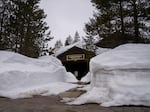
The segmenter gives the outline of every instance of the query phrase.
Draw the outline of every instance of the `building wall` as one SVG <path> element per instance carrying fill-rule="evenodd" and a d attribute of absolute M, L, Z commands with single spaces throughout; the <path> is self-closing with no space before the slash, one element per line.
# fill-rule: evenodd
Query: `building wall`
<path fill-rule="evenodd" d="M 79 78 L 79 81 L 82 77 L 86 75 L 89 70 L 89 62 L 91 58 L 95 56 L 95 53 L 76 47 L 74 47 L 72 48 L 58 56 L 58 57 L 62 62 L 68 72 L 72 72 L 74 75 L 77 70 L 78 72 L 78 76 L 76 76 L 78 80 Z M 74 56 L 74 58 L 73 58 L 74 60 L 69 60 L 68 61 L 67 56 L 73 57 Z"/>

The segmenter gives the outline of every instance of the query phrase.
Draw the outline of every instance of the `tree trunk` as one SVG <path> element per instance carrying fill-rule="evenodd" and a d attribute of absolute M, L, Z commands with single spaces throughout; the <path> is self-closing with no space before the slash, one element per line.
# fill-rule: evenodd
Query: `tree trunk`
<path fill-rule="evenodd" d="M 136 38 L 136 41 L 139 36 L 139 31 L 138 18 L 138 14 L 137 9 L 136 0 L 133 0 L 133 8 L 134 16 L 133 14 L 134 18 L 134 30 L 135 40 Z"/>
<path fill-rule="evenodd" d="M 120 14 L 121 24 L 121 28 L 122 36 L 124 36 L 124 32 L 125 28 L 124 27 L 123 14 L 122 1 L 120 0 L 119 2 L 120 10 Z"/>

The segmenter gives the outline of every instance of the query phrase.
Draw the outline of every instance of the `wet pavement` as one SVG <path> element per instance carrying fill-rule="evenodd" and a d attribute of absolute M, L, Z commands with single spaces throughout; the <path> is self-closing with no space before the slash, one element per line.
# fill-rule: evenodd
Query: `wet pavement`
<path fill-rule="evenodd" d="M 136 106 L 131 106 L 113 107 L 102 107 L 97 104 L 88 104 L 77 106 L 70 106 L 65 104 L 61 102 L 60 103 L 61 97 L 59 96 L 34 96 L 33 98 L 15 99 L 10 99 L 1 97 L 0 100 L 0 112 L 150 112 L 150 107 Z"/>

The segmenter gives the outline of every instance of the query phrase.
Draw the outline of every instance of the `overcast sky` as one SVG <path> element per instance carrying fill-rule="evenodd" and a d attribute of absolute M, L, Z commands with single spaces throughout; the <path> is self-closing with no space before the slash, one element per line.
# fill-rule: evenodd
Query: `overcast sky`
<path fill-rule="evenodd" d="M 54 36 L 55 40 L 54 38 L 53 41 L 50 42 L 50 46 L 53 46 L 55 43 L 55 41 L 61 39 L 63 43 L 65 40 L 67 36 L 70 35 L 73 37 L 76 31 L 78 31 L 80 35 L 80 36 L 84 36 L 85 34 L 83 30 L 84 26 L 85 23 L 89 21 L 89 17 L 92 17 L 93 12 L 94 8 L 93 8 L 91 3 L 90 0 L 41 0 L 41 9 L 42 7 L 47 15 L 46 21 L 48 24 L 50 28 L 52 36 Z"/>

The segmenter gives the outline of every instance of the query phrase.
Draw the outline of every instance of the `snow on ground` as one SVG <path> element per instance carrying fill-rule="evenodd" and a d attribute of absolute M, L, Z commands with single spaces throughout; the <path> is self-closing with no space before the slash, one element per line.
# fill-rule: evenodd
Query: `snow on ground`
<path fill-rule="evenodd" d="M 29 97 L 33 95 L 38 95 L 45 94 L 43 95 L 57 94 L 61 92 L 63 92 L 69 89 L 76 87 L 76 85 L 70 84 L 65 82 L 68 80 L 67 73 L 65 69 L 59 60 L 51 56 L 45 56 L 38 59 L 35 59 L 31 58 L 15 53 L 3 51 L 0 51 L 0 96 L 2 96 L 12 98 L 16 98 Z M 70 79 L 71 81 L 71 76 Z"/>
<path fill-rule="evenodd" d="M 150 106 L 150 44 L 126 44 L 118 47 L 114 49 L 97 56 L 92 59 L 90 63 L 90 70 L 92 77 L 91 84 L 89 90 L 84 94 L 72 102 L 68 102 L 68 104 L 81 105 L 79 104 L 90 103 L 98 103 L 102 105 L 107 107 L 111 106 L 130 105 L 141 105 Z"/>
<path fill-rule="evenodd" d="M 78 82 L 78 81 L 75 76 L 75 75 L 70 72 L 67 72 L 65 76 L 66 80 L 66 82 L 73 83 Z"/>
<path fill-rule="evenodd" d="M 81 82 L 91 82 L 91 73 L 89 71 L 83 78 L 82 76 Z"/>
<path fill-rule="evenodd" d="M 105 48 L 97 47 L 96 51 L 96 55 L 98 55 L 108 51 L 112 49 L 108 48 Z"/>
<path fill-rule="evenodd" d="M 43 56 L 38 59 L 48 62 L 51 62 L 57 66 L 58 65 L 62 66 L 62 65 L 61 61 L 53 56 Z M 74 82 L 78 82 L 78 81 L 74 75 L 75 74 L 73 74 L 70 72 L 66 72 L 64 78 L 65 76 L 65 82 L 74 83 Z"/>
<path fill-rule="evenodd" d="M 46 62 L 50 62 L 54 64 L 62 66 L 62 64 L 60 60 L 51 55 L 49 56 L 43 56 L 38 58 L 38 59 Z"/>

